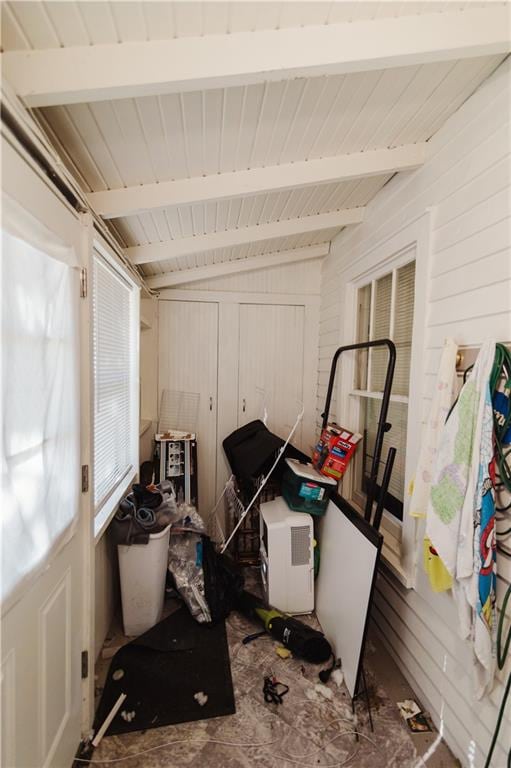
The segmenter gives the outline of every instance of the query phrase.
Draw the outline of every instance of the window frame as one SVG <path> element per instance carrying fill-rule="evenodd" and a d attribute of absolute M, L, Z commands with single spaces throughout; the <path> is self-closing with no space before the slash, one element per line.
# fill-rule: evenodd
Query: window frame
<path fill-rule="evenodd" d="M 139 467 L 140 374 L 140 285 L 122 264 L 117 256 L 107 243 L 95 235 L 92 240 L 90 263 L 91 318 L 90 322 L 91 388 L 91 459 L 90 476 L 91 500 L 94 525 L 94 537 L 96 541 L 101 537 L 114 515 L 120 501 L 138 475 Z M 134 344 L 132 364 L 132 377 L 131 386 L 133 433 L 130 437 L 131 462 L 124 473 L 96 506 L 94 498 L 95 469 L 94 465 L 95 445 L 95 401 L 93 332 L 94 334 L 93 286 L 92 271 L 94 267 L 94 259 L 98 256 L 127 284 L 132 293 L 133 303 L 130 320 L 130 331 L 133 335 Z"/>
<path fill-rule="evenodd" d="M 358 326 L 358 297 L 361 290 L 370 286 L 369 336 L 369 340 L 373 338 L 374 315 L 375 309 L 377 280 L 391 275 L 391 283 L 388 339 L 394 340 L 398 271 L 409 264 L 416 262 L 415 256 L 416 248 L 413 244 L 409 251 L 402 254 L 398 263 L 378 278 L 373 277 L 357 287 L 357 320 L 355 330 L 355 344 L 359 341 L 360 330 Z M 360 419 L 362 402 L 370 400 L 383 400 L 383 391 L 371 389 L 372 359 L 371 349 L 368 354 L 366 371 L 364 376 L 367 385 L 365 389 L 358 389 L 354 387 L 350 393 L 351 397 L 359 398 L 358 414 Z M 404 499 L 406 495 L 406 487 L 403 487 L 403 503 L 392 495 L 393 505 L 397 502 L 400 506 L 400 516 L 391 512 L 388 507 L 383 510 L 384 525 L 392 520 L 399 526 L 402 522 L 404 515 Z M 365 508 L 366 500 L 366 495 L 354 488 L 354 481 L 353 483 L 350 500 L 360 508 Z M 407 406 L 407 434 L 408 432 L 408 419 L 409 393 L 405 395 L 391 394 L 389 404 L 401 404 Z M 367 478 L 362 474 L 362 485 L 364 486 Z M 394 526 L 389 526 L 395 537 L 396 531 Z M 413 257 L 406 261 L 407 253 Z"/>
<path fill-rule="evenodd" d="M 408 514 L 409 500 L 408 488 L 417 463 L 422 425 L 425 415 L 422 411 L 422 400 L 427 299 L 432 209 L 427 209 L 423 214 L 404 227 L 366 251 L 343 270 L 341 277 L 344 287 L 344 310 L 341 314 L 340 344 L 353 344 L 357 337 L 358 289 L 415 259 L 415 289 L 409 388 L 405 472 L 405 494 L 402 523 L 392 516 L 383 514 L 381 529 L 384 538 L 382 553 L 382 562 L 395 577 L 407 588 L 414 587 L 417 558 L 417 521 Z M 343 363 L 344 369 L 338 379 L 337 386 L 338 418 L 342 424 L 359 424 L 360 397 L 353 396 L 356 366 L 356 352 L 348 352 Z M 353 497 L 354 471 L 350 466 L 342 482 L 342 493 L 357 509 L 361 507 Z M 404 397 L 394 396 L 397 401 Z"/>

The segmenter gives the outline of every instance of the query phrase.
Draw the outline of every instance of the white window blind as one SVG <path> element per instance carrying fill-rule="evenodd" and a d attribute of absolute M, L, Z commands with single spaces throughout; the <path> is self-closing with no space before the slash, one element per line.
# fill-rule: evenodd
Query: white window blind
<path fill-rule="evenodd" d="M 415 262 L 411 262 L 396 271 L 396 283 L 394 309 L 394 325 L 392 338 L 396 346 L 396 364 L 392 394 L 408 396 L 409 390 L 410 368 L 412 333 L 414 309 L 415 273 Z"/>
<path fill-rule="evenodd" d="M 396 344 L 396 365 L 387 420 L 392 424 L 391 430 L 385 434 L 381 460 L 386 461 L 389 448 L 393 446 L 397 450 L 386 509 L 401 519 L 404 494 L 408 404 L 415 281 L 415 260 L 406 264 L 358 289 L 358 318 L 357 341 L 363 341 L 390 338 Z M 360 417 L 359 430 L 364 436 L 363 448 L 356 454 L 354 493 L 355 500 L 363 504 L 367 479 L 374 450 L 378 418 L 388 359 L 388 350 L 376 348 L 358 353 L 355 377 L 355 393 L 360 399 Z M 378 483 L 381 484 L 384 468 L 383 462 L 378 470 Z"/>
<path fill-rule="evenodd" d="M 391 328 L 392 274 L 389 274 L 376 281 L 374 291 L 374 304 L 371 339 L 377 339 L 390 338 Z M 384 387 L 384 383 L 388 357 L 387 349 L 381 348 L 370 350 L 371 367 L 370 368 L 370 390 L 376 392 L 382 392 Z"/>
<path fill-rule="evenodd" d="M 389 487 L 389 493 L 402 504 L 404 496 L 404 481 L 407 428 L 407 413 L 408 407 L 407 403 L 394 402 L 390 401 L 387 419 L 392 425 L 392 429 L 384 435 L 382 452 L 382 460 L 386 461 L 390 447 L 396 447 L 396 455 Z M 371 461 L 374 451 L 378 419 L 381 403 L 380 399 L 363 398 L 361 405 L 361 422 L 366 432 L 365 452 L 366 456 L 364 469 L 366 477 L 370 470 Z M 378 473 L 378 484 L 381 485 L 385 466 L 382 461 Z M 390 510 L 399 517 L 399 506 L 389 501 Z"/>
<path fill-rule="evenodd" d="M 120 484 L 122 480 L 135 470 L 138 459 L 138 289 L 99 253 L 95 252 L 93 262 L 93 371 L 94 393 L 94 503 L 97 512 Z"/>

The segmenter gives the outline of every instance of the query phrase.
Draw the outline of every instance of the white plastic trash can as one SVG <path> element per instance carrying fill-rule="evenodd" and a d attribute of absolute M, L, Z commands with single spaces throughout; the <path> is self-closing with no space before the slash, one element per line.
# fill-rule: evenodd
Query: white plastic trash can
<path fill-rule="evenodd" d="M 170 524 L 163 531 L 149 535 L 149 540 L 147 544 L 118 545 L 118 551 L 121 593 L 124 631 L 126 636 L 138 636 L 152 627 L 161 619 L 165 594 L 165 586 L 168 558 Z"/>

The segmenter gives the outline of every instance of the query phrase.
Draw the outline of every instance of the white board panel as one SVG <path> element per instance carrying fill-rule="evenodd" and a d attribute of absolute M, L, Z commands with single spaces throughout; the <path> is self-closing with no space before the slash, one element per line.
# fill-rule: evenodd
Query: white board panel
<path fill-rule="evenodd" d="M 363 653 L 366 626 L 373 588 L 373 583 L 378 561 L 382 538 L 365 520 L 347 505 L 346 509 L 341 509 L 337 502 L 331 500 L 321 524 L 321 564 L 316 587 L 316 612 L 323 631 L 332 646 L 336 660 L 341 658 L 342 670 L 349 693 L 353 697 L 356 691 Z"/>

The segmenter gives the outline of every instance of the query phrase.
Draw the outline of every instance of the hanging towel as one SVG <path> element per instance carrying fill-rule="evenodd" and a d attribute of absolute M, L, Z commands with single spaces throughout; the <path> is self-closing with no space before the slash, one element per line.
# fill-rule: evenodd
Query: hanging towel
<path fill-rule="evenodd" d="M 458 348 L 453 339 L 447 338 L 444 344 L 432 401 L 428 417 L 421 440 L 421 447 L 413 485 L 413 489 L 410 504 L 410 515 L 417 517 L 425 517 L 427 509 L 433 473 L 440 442 L 440 437 L 449 412 L 456 397 L 457 389 L 456 360 Z"/>
<path fill-rule="evenodd" d="M 454 577 L 453 590 L 460 618 L 462 636 L 472 638 L 475 664 L 476 696 L 480 697 L 491 684 L 494 670 L 494 633 L 495 629 L 492 578 L 487 578 L 493 568 L 492 543 L 494 520 L 493 492 L 489 478 L 489 467 L 493 451 L 493 421 L 489 381 L 495 353 L 495 342 L 489 341 L 483 344 L 473 369 L 448 419 L 442 434 L 435 467 L 427 512 L 426 533 L 450 574 Z"/>
<path fill-rule="evenodd" d="M 494 486 L 490 474 L 494 453 L 493 412 L 489 381 L 484 394 L 483 413 L 481 427 L 474 442 L 473 466 L 477 475 L 473 513 L 473 550 L 472 571 L 469 575 L 463 576 L 465 564 L 458 566 L 458 577 L 453 590 L 457 601 L 460 616 L 461 634 L 465 637 L 470 637 L 473 643 L 475 692 L 476 698 L 480 698 L 492 688 L 495 669 L 496 629 L 497 624 L 496 607 L 496 551 Z"/>
<path fill-rule="evenodd" d="M 420 453 L 411 492 L 410 516 L 424 518 L 426 514 L 435 463 L 445 422 L 456 396 L 457 389 L 456 359 L 458 348 L 453 339 L 447 338 L 444 344 L 429 414 L 422 436 Z M 452 587 L 452 578 L 428 537 L 423 539 L 423 566 L 428 576 L 431 588 L 436 592 L 446 591 Z"/>
<path fill-rule="evenodd" d="M 474 590 L 476 594 L 474 624 L 474 650 L 477 661 L 475 666 L 476 694 L 479 698 L 490 689 L 494 679 L 497 618 L 496 611 L 496 522 L 494 488 L 490 474 L 494 453 L 494 432 L 492 398 L 489 383 L 486 388 L 479 458 L 478 477 L 476 493 L 476 505 L 474 523 Z"/>
<path fill-rule="evenodd" d="M 446 569 L 437 552 L 434 548 L 429 538 L 424 538 L 423 543 L 423 563 L 424 569 L 428 576 L 431 588 L 436 593 L 446 591 L 452 588 L 453 582 L 452 576 Z"/>
<path fill-rule="evenodd" d="M 495 351 L 495 342 L 486 342 L 481 349 L 473 369 L 443 429 L 437 455 L 427 510 L 426 533 L 450 574 L 459 579 L 470 576 L 473 572 L 473 532 L 476 488 L 478 476 L 482 423 L 486 393 Z"/>

